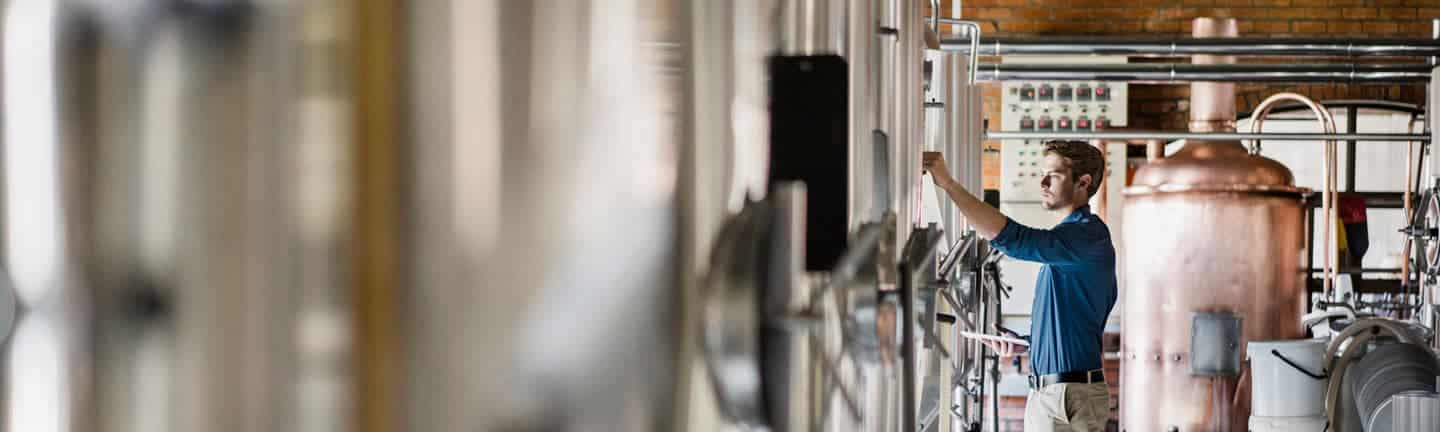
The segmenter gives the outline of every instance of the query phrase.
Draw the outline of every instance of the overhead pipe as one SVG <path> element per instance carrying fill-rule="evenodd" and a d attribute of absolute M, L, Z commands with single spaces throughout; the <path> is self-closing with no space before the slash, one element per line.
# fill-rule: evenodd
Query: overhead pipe
<path fill-rule="evenodd" d="M 1039 140 L 1060 138 L 1082 140 L 1163 140 L 1167 141 L 1185 140 L 1236 141 L 1246 140 L 1293 141 L 1354 140 L 1360 141 L 1393 142 L 1397 143 L 1430 140 L 1431 134 L 1425 133 L 1273 133 L 1202 132 L 1130 131 L 1104 132 L 1024 131 L 985 131 L 985 140 Z"/>
<path fill-rule="evenodd" d="M 1421 64 L 1365 65 L 1361 64 L 1143 64 L 1007 64 L 992 63 L 980 65 L 977 75 L 977 81 L 1033 81 L 1054 80 L 1085 81 L 1109 81 L 1143 83 L 1236 82 L 1301 83 L 1329 82 L 1344 83 L 1385 83 L 1400 84 L 1428 82 L 1430 78 L 1430 66 Z"/>
<path fill-rule="evenodd" d="M 1349 40 L 1320 38 L 1298 39 L 1248 38 L 1206 38 L 1168 39 L 1109 37 L 1049 38 L 988 37 L 979 39 L 979 55 L 986 56 L 1028 55 L 1122 55 L 1132 57 L 1183 57 L 1195 55 L 1260 56 L 1380 57 L 1425 57 L 1440 56 L 1440 41 L 1429 39 L 1365 39 Z M 975 41 L 968 37 L 956 37 L 941 40 L 941 50 L 964 51 Z M 951 23 L 961 20 L 941 17 L 938 22 Z"/>

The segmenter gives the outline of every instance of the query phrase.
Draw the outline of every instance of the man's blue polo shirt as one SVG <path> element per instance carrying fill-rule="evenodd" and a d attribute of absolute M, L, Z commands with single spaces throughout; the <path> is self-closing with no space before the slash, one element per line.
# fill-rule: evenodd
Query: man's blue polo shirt
<path fill-rule="evenodd" d="M 1029 354 L 1033 374 L 1039 375 L 1102 369 L 1102 337 L 1106 321 L 1117 299 L 1116 256 L 1109 229 L 1086 205 L 1076 209 L 1054 228 L 1047 230 L 1028 227 L 1010 220 L 991 242 L 992 246 L 1013 258 L 1043 264 L 1038 274 L 1032 311 Z"/>

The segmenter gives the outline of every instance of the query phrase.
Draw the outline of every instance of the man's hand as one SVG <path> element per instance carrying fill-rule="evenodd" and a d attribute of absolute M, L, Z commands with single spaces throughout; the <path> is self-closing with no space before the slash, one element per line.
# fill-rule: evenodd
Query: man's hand
<path fill-rule="evenodd" d="M 989 340 L 980 340 L 983 344 L 989 347 L 1002 357 L 1011 357 L 1022 354 L 1028 351 L 1028 346 L 1015 344 L 1009 342 Z"/>
<path fill-rule="evenodd" d="M 998 325 L 994 325 L 994 330 L 1002 336 L 1015 338 L 1018 339 L 1024 339 L 1024 337 L 1020 335 L 1016 332 L 1003 326 Z"/>
<path fill-rule="evenodd" d="M 955 182 L 950 175 L 942 153 L 938 152 L 924 152 L 922 157 L 923 159 L 923 170 L 929 172 L 932 179 L 935 184 L 943 188 L 949 188 L 947 186 Z"/>
<path fill-rule="evenodd" d="M 1002 356 L 1013 356 L 1028 352 L 1028 346 L 999 341 L 981 340 L 985 344 Z M 1018 339 L 1024 339 L 1021 335 L 1003 326 L 995 325 L 994 329 L 1000 336 Z"/>

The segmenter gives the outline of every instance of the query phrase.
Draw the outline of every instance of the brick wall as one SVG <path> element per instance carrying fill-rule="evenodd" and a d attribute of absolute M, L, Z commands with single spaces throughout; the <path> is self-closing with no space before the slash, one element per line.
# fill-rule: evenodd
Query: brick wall
<path fill-rule="evenodd" d="M 1229 17 L 1238 19 L 1240 35 L 1255 37 L 1429 37 L 1431 31 L 1430 18 L 1440 18 L 1440 0 L 1018 0 L 964 0 L 963 18 L 980 21 L 985 34 L 1007 36 L 1048 35 L 1189 36 L 1192 19 L 1198 17 Z M 1266 96 L 1281 91 L 1293 91 L 1321 101 L 1335 99 L 1381 99 L 1411 103 L 1424 103 L 1423 86 L 1331 85 L 1272 86 L 1242 84 L 1237 86 L 1237 112 L 1246 112 Z M 1155 130 L 1183 130 L 1188 120 L 1188 85 L 1134 85 L 1130 87 L 1129 123 L 1132 128 Z M 998 85 L 989 84 L 985 102 L 992 130 L 998 128 L 1000 97 Z M 987 153 L 984 176 L 987 189 L 996 187 L 999 175 L 998 153 Z M 951 16 L 951 0 L 942 0 L 943 15 Z M 999 142 L 990 142 L 986 148 L 996 149 Z M 1250 61 L 1281 61 L 1277 59 L 1245 60 Z M 1122 4 L 1138 5 L 1133 7 L 1115 7 Z M 1160 61 L 1186 61 L 1181 59 L 1164 59 Z"/>

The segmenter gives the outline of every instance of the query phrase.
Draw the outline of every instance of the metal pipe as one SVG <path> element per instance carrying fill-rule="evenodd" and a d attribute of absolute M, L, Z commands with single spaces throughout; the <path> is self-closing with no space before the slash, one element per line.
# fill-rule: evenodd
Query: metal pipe
<path fill-rule="evenodd" d="M 777 31 L 781 55 L 838 55 L 843 53 L 847 44 L 845 30 L 847 24 L 846 9 L 846 2 L 842 0 L 788 0 L 779 2 L 778 10 L 780 19 Z"/>
<path fill-rule="evenodd" d="M 1363 39 L 1351 40 L 1316 38 L 1295 39 L 1251 38 L 1201 38 L 1167 39 L 1110 37 L 1052 38 L 986 37 L 979 40 L 981 56 L 1032 55 L 1123 55 L 1131 57 L 1181 57 L 1195 55 L 1364 57 L 1427 57 L 1440 56 L 1440 41 L 1428 39 Z M 964 51 L 972 42 L 971 38 L 956 37 L 941 40 L 941 50 Z M 960 20 L 941 17 L 940 23 L 952 23 Z"/>
<path fill-rule="evenodd" d="M 1146 148 L 1146 157 L 1147 161 L 1153 161 L 1164 158 L 1165 143 L 1161 140 L 1153 139 L 1148 139 L 1143 142 Z"/>
<path fill-rule="evenodd" d="M 1356 174 L 1356 141 L 1352 139 L 1346 141 L 1347 149 L 1346 148 L 1347 158 L 1346 185 L 1347 192 L 1355 192 Z M 1346 133 L 1354 133 L 1358 132 L 1358 107 L 1354 106 L 1346 107 L 1347 117 L 1347 126 Z"/>
<path fill-rule="evenodd" d="M 1316 82 L 1367 83 L 1417 83 L 1429 81 L 1431 73 L 1428 65 L 1408 64 L 1370 65 L 1349 63 L 1345 64 L 1151 64 L 1140 63 L 1118 64 L 1010 64 L 991 63 L 981 65 L 977 73 L 977 81 L 1057 80 L 1114 81 L 1144 83 L 1227 82 L 1310 83 Z"/>
<path fill-rule="evenodd" d="M 876 143 L 874 131 L 878 128 L 876 117 L 878 112 L 877 87 L 874 82 L 878 75 L 877 47 L 878 43 L 876 19 L 878 15 L 877 3 L 870 0 L 850 0 L 848 8 L 848 24 L 846 57 L 850 74 L 849 87 L 849 157 L 851 174 L 849 178 L 849 209 L 847 228 L 853 231 L 863 223 L 878 221 L 877 207 L 884 208 L 886 203 L 875 203 L 874 185 L 877 174 L 874 169 L 875 159 L 874 155 Z"/>
<path fill-rule="evenodd" d="M 1415 141 L 1408 141 L 1406 149 L 1403 206 L 1403 220 L 1408 224 L 1412 219 L 1412 179 L 1415 174 L 1413 164 L 1414 157 Z M 1402 248 L 1400 274 L 1400 278 L 1402 286 L 1402 292 L 1407 292 L 1410 287 L 1409 267 L 1412 239 L 1407 238 Z M 1412 114 L 1408 127 L 1408 132 L 1413 132 L 1419 115 Z M 1423 305 L 1423 292 L 1420 297 Z"/>
<path fill-rule="evenodd" d="M 1324 227 L 1323 234 L 1325 262 L 1323 266 L 1323 296 L 1328 298 L 1335 274 L 1335 270 L 1338 258 L 1338 243 L 1332 247 L 1331 242 L 1336 221 L 1337 211 L 1335 203 L 1337 168 L 1336 140 L 1329 139 L 1324 141 L 1324 171 L 1322 200 L 1324 209 Z M 1266 99 L 1255 109 L 1250 126 L 1252 133 L 1260 133 L 1265 118 L 1278 102 L 1286 100 L 1296 101 L 1304 104 L 1314 112 L 1324 131 L 1333 134 L 1336 128 L 1333 118 L 1328 110 L 1321 104 L 1299 94 L 1285 92 L 1272 95 Z M 1253 153 L 1258 154 L 1260 150 L 1258 139 L 1252 149 Z"/>
<path fill-rule="evenodd" d="M 1426 133 L 1413 134 L 1369 133 L 1343 134 L 1339 133 L 1248 133 L 1226 132 L 1175 132 L 1153 131 L 1091 132 L 1038 132 L 1016 131 L 985 132 L 985 140 L 1037 140 L 1061 138 L 1084 140 L 1116 140 L 1147 139 L 1171 141 L 1176 140 L 1236 141 L 1243 140 L 1298 141 L 1347 140 L 1387 142 L 1410 142 L 1430 139 L 1432 134 Z"/>

